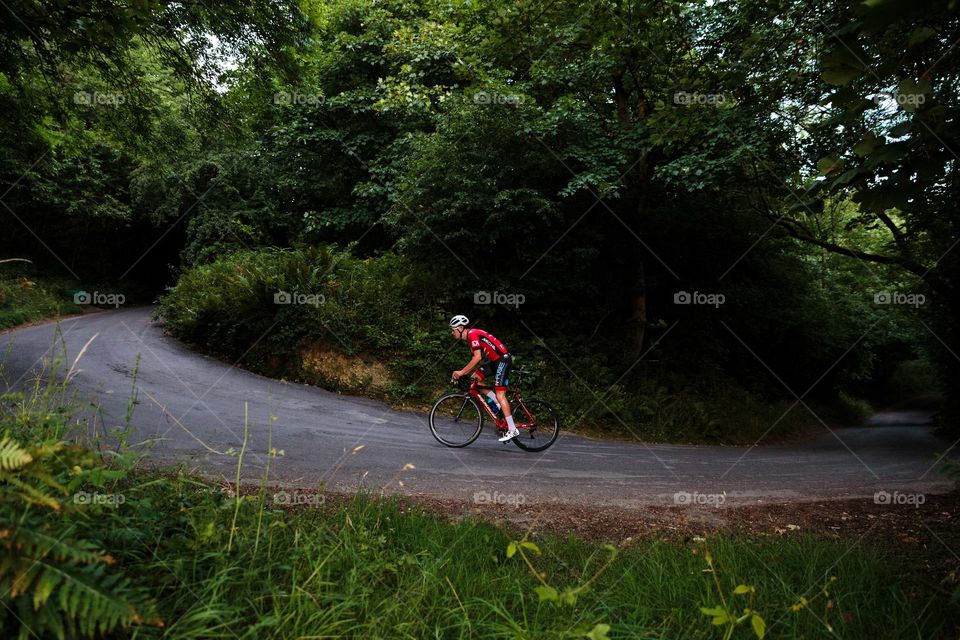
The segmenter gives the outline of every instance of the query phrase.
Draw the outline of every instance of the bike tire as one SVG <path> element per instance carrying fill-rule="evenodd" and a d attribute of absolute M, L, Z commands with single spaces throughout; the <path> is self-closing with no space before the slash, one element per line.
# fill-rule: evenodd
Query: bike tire
<path fill-rule="evenodd" d="M 520 435 L 512 438 L 512 442 L 525 451 L 532 452 L 542 451 L 553 445 L 559 436 L 560 428 L 559 414 L 549 403 L 537 398 L 523 399 L 523 406 L 518 406 L 513 409 L 515 420 L 518 415 L 522 416 L 520 422 L 526 422 L 532 417 L 539 425 L 534 428 L 520 428 Z"/>
<path fill-rule="evenodd" d="M 437 441 L 448 447 L 455 448 L 465 447 L 475 441 L 481 433 L 483 420 L 483 413 L 473 398 L 462 393 L 452 393 L 441 397 L 435 403 L 430 412 L 428 420 L 431 432 Z M 464 428 L 451 428 L 458 424 L 462 424 Z M 464 417 L 464 411 L 469 413 Z"/>

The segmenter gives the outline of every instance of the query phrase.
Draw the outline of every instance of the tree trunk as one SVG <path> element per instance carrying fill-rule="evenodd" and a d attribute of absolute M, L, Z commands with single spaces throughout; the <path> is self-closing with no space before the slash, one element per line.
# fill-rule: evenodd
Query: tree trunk
<path fill-rule="evenodd" d="M 642 355 L 645 344 L 647 321 L 646 294 L 646 276 L 643 256 L 639 250 L 634 254 L 636 258 L 633 268 L 633 281 L 629 296 L 629 315 L 627 331 L 629 350 L 635 359 Z M 623 180 L 628 190 L 633 192 L 638 200 L 635 208 L 636 216 L 625 218 L 634 222 L 633 233 L 640 234 L 648 159 L 648 154 L 644 154 L 635 164 L 625 167 Z M 635 124 L 630 108 L 630 96 L 624 84 L 624 69 L 618 69 L 612 76 L 615 104 L 620 125 L 625 130 L 631 130 Z M 637 105 L 637 113 L 642 118 L 646 112 L 644 101 L 640 99 Z"/>
<path fill-rule="evenodd" d="M 629 332 L 631 351 L 634 357 L 638 358 L 643 354 L 647 321 L 645 273 L 642 256 L 638 256 L 634 285 L 631 302 L 631 311 Z"/>

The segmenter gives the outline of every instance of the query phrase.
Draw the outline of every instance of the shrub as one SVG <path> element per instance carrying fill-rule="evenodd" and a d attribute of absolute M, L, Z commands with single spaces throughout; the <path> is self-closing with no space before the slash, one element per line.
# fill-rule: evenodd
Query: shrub
<path fill-rule="evenodd" d="M 370 395 L 408 406 L 426 408 L 440 394 L 451 371 L 462 366 L 469 355 L 465 347 L 449 339 L 445 324 L 458 295 L 442 290 L 440 280 L 417 270 L 407 259 L 391 254 L 362 260 L 334 247 L 240 251 L 187 270 L 161 300 L 158 312 L 171 334 L 264 374 L 317 384 L 341 392 Z M 564 317 L 549 321 L 544 341 L 523 338 L 530 330 L 511 316 L 496 316 L 496 332 L 510 344 L 518 366 L 537 372 L 525 389 L 556 404 L 567 428 L 607 431 L 618 436 L 655 441 L 753 442 L 762 435 L 782 435 L 810 417 L 796 410 L 782 420 L 783 402 L 768 402 L 717 374 L 691 376 L 664 373 L 645 362 L 636 367 L 615 338 L 577 339 L 577 327 Z M 291 304 L 277 304 L 274 296 L 289 294 Z"/>

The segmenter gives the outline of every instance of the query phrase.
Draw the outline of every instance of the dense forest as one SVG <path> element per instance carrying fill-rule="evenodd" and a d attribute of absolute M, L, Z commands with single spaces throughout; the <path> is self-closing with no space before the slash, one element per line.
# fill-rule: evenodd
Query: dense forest
<path fill-rule="evenodd" d="M 13 0 L 0 27 L 1 257 L 32 260 L 2 265 L 7 288 L 54 278 L 68 287 L 125 293 L 127 302 L 155 302 L 171 334 L 254 370 L 422 407 L 465 359 L 446 331 L 446 318 L 461 312 L 504 339 L 574 426 L 581 424 L 649 439 L 749 441 L 802 424 L 857 420 L 867 408 L 939 393 L 946 417 L 960 414 L 952 393 L 960 380 L 960 258 L 958 81 L 960 21 L 955 0 L 862 3 L 747 0 L 709 3 L 641 0 L 628 2 L 324 0 L 204 3 Z M 280 292 L 312 296 L 321 304 L 276 304 Z"/>

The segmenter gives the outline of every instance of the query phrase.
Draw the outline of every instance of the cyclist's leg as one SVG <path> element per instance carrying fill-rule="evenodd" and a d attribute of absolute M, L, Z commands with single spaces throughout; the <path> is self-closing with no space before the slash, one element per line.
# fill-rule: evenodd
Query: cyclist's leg
<path fill-rule="evenodd" d="M 496 398 L 504 415 L 511 427 L 513 427 L 512 412 L 506 393 L 509 382 L 509 373 L 512 363 L 510 355 L 499 358 L 495 363 L 490 363 L 496 365 L 494 372 L 494 385 Z"/>
<path fill-rule="evenodd" d="M 505 442 L 519 435 L 519 431 L 516 427 L 509 402 L 506 396 L 508 381 L 508 377 L 511 361 L 510 356 L 503 356 L 496 361 L 496 365 L 494 386 L 497 398 L 503 412 L 507 426 L 507 432 L 504 436 L 500 438 L 500 442 Z"/>
<path fill-rule="evenodd" d="M 495 371 L 490 361 L 487 361 L 475 370 L 473 375 L 478 381 L 482 383 L 484 379 L 494 375 Z M 484 394 L 490 401 L 498 403 L 498 405 L 494 412 L 496 414 L 501 410 L 501 406 L 498 402 L 497 397 L 494 391 L 488 389 L 483 392 Z M 494 409 L 492 405 L 490 409 Z"/>

